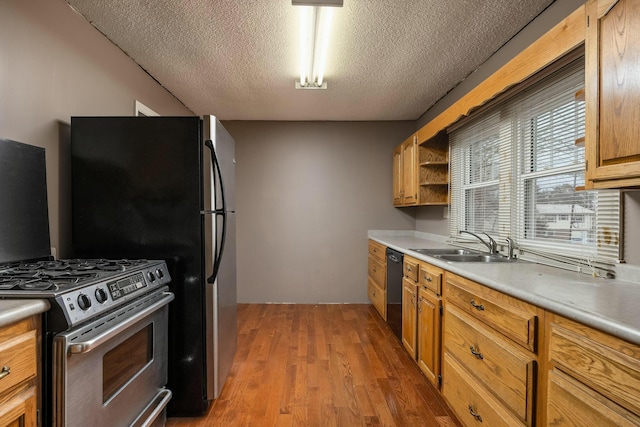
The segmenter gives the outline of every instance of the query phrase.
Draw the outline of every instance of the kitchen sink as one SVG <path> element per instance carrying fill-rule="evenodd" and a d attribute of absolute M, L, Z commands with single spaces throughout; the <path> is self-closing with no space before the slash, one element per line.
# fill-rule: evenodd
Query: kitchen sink
<path fill-rule="evenodd" d="M 511 262 L 515 262 L 517 259 L 510 259 L 504 256 L 496 254 L 493 255 L 489 254 L 484 254 L 478 253 L 476 254 L 446 254 L 435 256 L 438 258 L 446 261 L 455 262 L 470 262 L 492 263 Z"/>
<path fill-rule="evenodd" d="M 466 249 L 441 248 L 439 249 L 435 248 L 433 249 L 410 249 L 410 250 L 426 255 L 434 256 L 438 257 L 444 255 L 471 255 L 469 254 L 481 255 L 482 253 L 477 251 Z"/>

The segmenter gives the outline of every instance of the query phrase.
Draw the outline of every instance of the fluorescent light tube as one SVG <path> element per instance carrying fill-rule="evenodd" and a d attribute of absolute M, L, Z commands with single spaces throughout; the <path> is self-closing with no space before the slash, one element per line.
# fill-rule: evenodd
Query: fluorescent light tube
<path fill-rule="evenodd" d="M 324 74 L 326 65 L 329 41 L 329 37 L 333 8 L 325 8 L 306 6 L 301 6 L 300 11 L 300 79 L 299 84 L 295 87 L 327 87 L 324 83 Z"/>

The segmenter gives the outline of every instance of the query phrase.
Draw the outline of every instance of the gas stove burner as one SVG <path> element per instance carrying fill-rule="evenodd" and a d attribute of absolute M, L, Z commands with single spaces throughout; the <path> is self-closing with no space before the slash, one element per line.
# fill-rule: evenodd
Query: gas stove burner
<path fill-rule="evenodd" d="M 67 263 L 63 261 L 42 261 L 37 264 L 41 267 L 38 268 L 44 270 L 57 271 L 62 271 L 68 269 L 69 267 Z"/>
<path fill-rule="evenodd" d="M 43 268 L 42 266 L 42 262 L 36 262 L 34 263 L 22 263 L 14 267 L 13 269 L 18 271 L 25 272 L 34 272 L 39 270 Z"/>
<path fill-rule="evenodd" d="M 25 281 L 17 286 L 18 288 L 24 290 L 38 291 L 51 290 L 57 290 L 58 286 L 50 281 L 46 280 L 45 281 L 38 280 L 34 281 Z"/>
<path fill-rule="evenodd" d="M 83 271 L 97 269 L 98 263 L 106 261 L 104 260 L 96 260 L 90 259 L 86 260 L 76 259 L 71 260 L 65 260 L 70 270 L 75 271 Z"/>
<path fill-rule="evenodd" d="M 12 289 L 17 286 L 24 283 L 26 281 L 23 279 L 12 277 L 7 277 L 5 278 L 0 278 L 0 290 L 5 290 Z"/>

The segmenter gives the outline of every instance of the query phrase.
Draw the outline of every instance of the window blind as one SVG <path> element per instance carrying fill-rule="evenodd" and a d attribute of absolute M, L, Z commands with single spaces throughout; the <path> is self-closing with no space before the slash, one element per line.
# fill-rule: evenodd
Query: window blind
<path fill-rule="evenodd" d="M 584 102 L 576 97 L 576 92 L 584 87 L 584 59 L 574 62 L 512 97 L 477 115 L 450 133 L 451 155 L 451 200 L 450 233 L 457 240 L 461 230 L 490 234 L 495 239 L 512 238 L 523 251 L 564 259 L 572 259 L 588 265 L 595 263 L 610 264 L 619 260 L 620 212 L 620 193 L 616 190 L 584 191 L 584 146 L 580 142 L 585 133 Z"/>

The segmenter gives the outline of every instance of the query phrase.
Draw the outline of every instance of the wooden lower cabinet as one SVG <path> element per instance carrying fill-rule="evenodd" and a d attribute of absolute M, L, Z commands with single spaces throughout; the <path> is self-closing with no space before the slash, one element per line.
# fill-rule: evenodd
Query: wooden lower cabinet
<path fill-rule="evenodd" d="M 546 407 L 547 426 L 640 426 L 640 346 L 632 344 L 557 315 L 549 315 L 547 326 L 548 340 L 548 369 L 546 373 L 547 392 Z"/>
<path fill-rule="evenodd" d="M 39 336 L 39 316 L 35 316 L 13 324 L 0 328 L 0 426 L 33 427 L 37 426 L 37 409 L 38 405 L 37 380 L 37 351 L 37 344 Z"/>
<path fill-rule="evenodd" d="M 494 420 L 486 425 L 515 425 L 536 426 L 536 410 L 538 363 L 537 349 L 538 319 L 543 315 L 543 311 L 529 304 L 451 273 L 447 272 L 444 290 L 444 317 L 443 348 L 444 358 L 451 361 L 443 366 L 443 394 L 464 425 L 476 425 L 478 419 L 470 415 L 470 411 L 476 413 L 476 407 L 492 414 L 482 416 Z M 464 394 L 465 389 L 457 390 L 461 386 L 459 381 L 451 381 L 450 376 L 463 379 L 465 384 L 471 383 L 478 398 L 485 398 L 486 402 L 481 404 L 475 401 L 460 409 L 460 394 Z"/>
<path fill-rule="evenodd" d="M 35 427 L 37 424 L 37 401 L 36 386 L 31 386 L 25 390 L 16 394 L 8 400 L 1 403 L 0 410 L 0 426 L 15 427 Z"/>
<path fill-rule="evenodd" d="M 640 426 L 640 345 L 633 344 L 505 294 L 417 259 L 405 255 L 404 260 L 402 328 L 402 344 L 427 378 L 436 386 L 463 426 L 517 426 L 591 427 Z M 375 277 L 381 277 L 374 261 L 369 270 L 369 298 L 384 317 L 385 301 Z M 370 263 L 383 251 L 374 245 L 370 247 Z M 4 425 L 4 414 L 0 412 L 0 425 Z"/>
<path fill-rule="evenodd" d="M 387 316 L 386 309 L 386 296 L 385 291 L 379 288 L 370 277 L 368 280 L 368 297 L 372 304 L 376 309 L 385 321 Z"/>
<path fill-rule="evenodd" d="M 487 393 L 493 393 L 495 399 L 511 411 L 524 423 L 532 425 L 535 398 L 536 372 L 537 363 L 533 354 L 521 349 L 509 342 L 490 328 L 470 317 L 453 305 L 448 305 L 445 312 L 446 324 L 444 332 L 445 349 L 453 357 L 482 384 Z"/>
<path fill-rule="evenodd" d="M 417 361 L 420 368 L 426 377 L 437 387 L 440 385 L 440 368 L 441 312 L 442 305 L 441 299 L 421 287 L 418 292 L 417 345 Z"/>
<path fill-rule="evenodd" d="M 402 318 L 402 344 L 416 362 L 423 373 L 436 387 L 440 387 L 441 341 L 441 299 L 435 290 L 439 291 L 443 271 L 424 262 L 405 255 L 403 267 L 404 275 L 403 279 Z"/>
<path fill-rule="evenodd" d="M 403 280 L 402 305 L 402 342 L 405 348 L 414 360 L 416 358 L 417 326 L 417 285 L 412 280 L 405 277 Z"/>
<path fill-rule="evenodd" d="M 636 426 L 640 425 L 640 418 L 602 396 L 578 381 L 558 370 L 549 371 L 547 398 L 547 421 L 546 425 L 562 427 L 601 427 Z"/>
<path fill-rule="evenodd" d="M 442 392 L 443 396 L 462 424 L 466 426 L 516 427 L 527 425 L 518 419 L 489 393 L 485 389 L 464 367 L 449 354 L 445 352 L 443 360 L 443 379 Z"/>
<path fill-rule="evenodd" d="M 387 302 L 386 287 L 386 247 L 383 245 L 373 240 L 369 240 L 368 245 L 368 298 L 385 321 L 387 319 L 386 306 Z"/>

